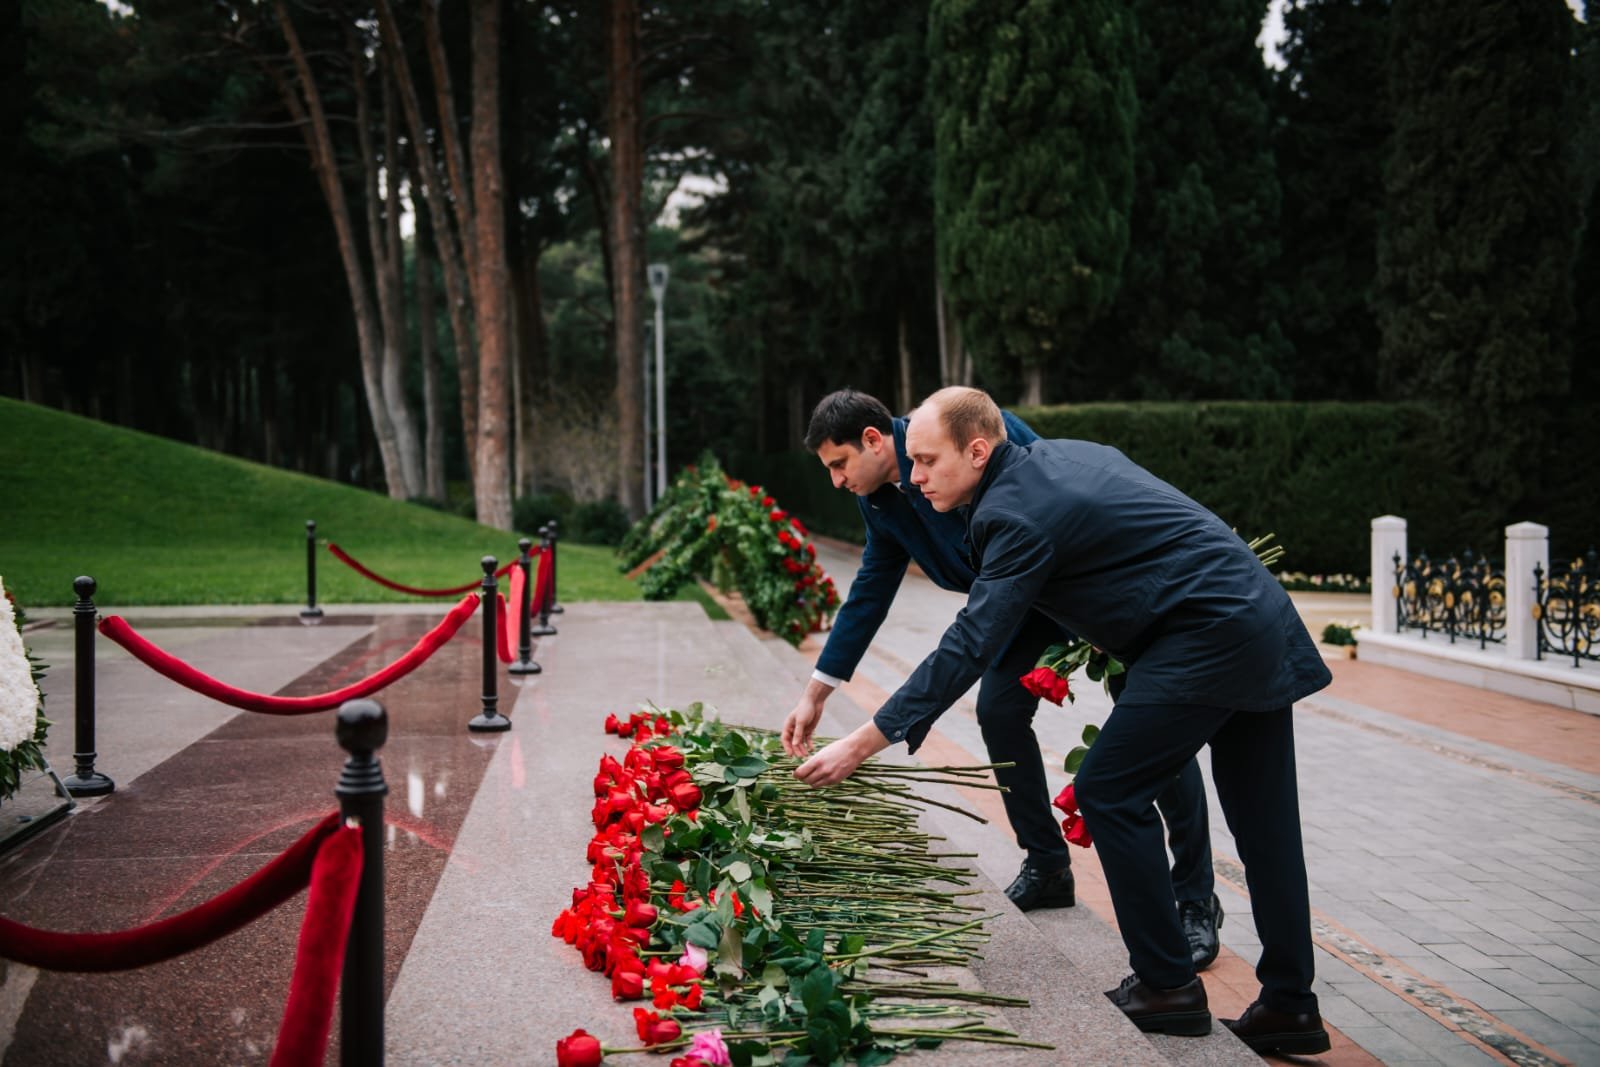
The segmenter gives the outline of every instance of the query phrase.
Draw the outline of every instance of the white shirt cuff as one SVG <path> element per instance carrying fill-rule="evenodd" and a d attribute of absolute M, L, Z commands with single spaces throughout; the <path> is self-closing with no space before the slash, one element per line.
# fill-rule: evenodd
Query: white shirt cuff
<path fill-rule="evenodd" d="M 814 669 L 811 675 L 812 679 L 836 689 L 840 688 L 844 684 L 842 680 L 829 675 Z"/>

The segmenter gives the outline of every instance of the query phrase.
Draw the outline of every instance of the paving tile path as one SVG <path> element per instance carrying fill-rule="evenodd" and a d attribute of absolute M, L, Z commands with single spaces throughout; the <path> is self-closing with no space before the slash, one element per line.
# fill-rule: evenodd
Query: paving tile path
<path fill-rule="evenodd" d="M 1298 706 L 1297 761 L 1318 956 L 1318 989 L 1326 1019 L 1340 1031 L 1327 1063 L 1450 1064 L 1485 1062 L 1600 1064 L 1600 718 L 1348 659 L 1330 657 L 1335 684 Z M 912 573 L 851 687 L 862 704 L 873 708 L 933 646 L 963 600 Z M 1224 908 L 1224 957 L 1206 976 L 1214 1004 L 1254 995 L 1253 962 L 1259 950 L 1236 851 L 1212 792 L 1213 841 Z M 1035 723 L 1050 765 L 1075 743 L 1083 722 L 1099 722 L 1110 710 L 1104 694 L 1087 687 L 1064 712 L 1046 706 Z M 937 732 L 958 752 L 982 754 L 971 695 L 942 719 Z M 844 591 L 855 571 L 856 555 L 832 544 L 819 557 Z M 1366 601 L 1352 597 L 1344 610 L 1323 594 L 1306 614 L 1360 618 Z M 1079 894 L 1112 922 L 1104 890 Z M 1076 859 L 1081 888 L 1094 869 L 1090 856 Z"/>

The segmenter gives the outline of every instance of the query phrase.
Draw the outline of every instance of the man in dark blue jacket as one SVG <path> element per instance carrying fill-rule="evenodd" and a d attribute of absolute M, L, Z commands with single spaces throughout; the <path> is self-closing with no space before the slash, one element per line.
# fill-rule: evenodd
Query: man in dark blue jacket
<path fill-rule="evenodd" d="M 826 396 L 814 409 L 805 443 L 823 461 L 836 487 L 856 493 L 867 535 L 861 563 L 804 693 L 784 723 L 784 745 L 793 755 L 809 755 L 811 738 L 827 697 L 851 676 L 887 614 L 911 560 L 937 585 L 948 590 L 968 592 L 977 575 L 965 552 L 966 522 L 961 514 L 933 509 L 910 479 L 911 464 L 904 447 L 906 420 L 893 418 L 881 401 L 847 388 Z M 1032 726 L 1039 700 L 1019 683 L 1048 646 L 1065 638 L 1060 626 L 1032 612 L 1005 649 L 995 656 L 982 674 L 977 703 L 978 722 L 991 761 L 1017 765 L 996 772 L 1008 818 L 1025 858 L 1020 873 L 1005 892 L 1020 909 L 1072 906 L 1075 896 L 1068 849 L 1052 810 L 1039 744 Z M 1215 896 L 1203 778 L 1195 761 L 1189 760 L 1157 801 L 1169 827 L 1174 860 L 1170 879 L 1195 967 L 1202 970 L 1216 958 L 1221 910 Z M 1007 438 L 1018 445 L 1032 443 L 1038 436 L 1017 416 L 1002 411 Z M 909 740 L 913 751 L 920 745 L 929 724 L 922 724 Z"/>
<path fill-rule="evenodd" d="M 1078 802 L 1097 848 L 1134 974 L 1107 994 L 1140 1029 L 1183 1034 L 1209 1033 L 1212 1018 L 1169 891 L 1155 798 L 1182 765 L 1209 744 L 1217 792 L 1243 861 L 1262 953 L 1256 970 L 1262 992 L 1241 1017 L 1225 1023 L 1255 1051 L 1310 1055 L 1329 1048 L 1314 992 L 1308 892 L 1297 799 L 1291 704 L 1329 684 L 1332 677 L 1287 595 L 1235 532 L 1209 511 L 1110 447 L 1079 441 L 1039 441 L 1024 447 L 1009 442 L 998 408 L 979 390 L 954 388 L 938 391 L 911 415 L 906 436 L 912 482 L 936 511 L 964 511 L 976 574 L 967 603 L 931 654 L 868 723 L 818 752 L 795 772 L 800 779 L 818 787 L 842 781 L 867 757 L 897 741 L 914 739 L 976 680 L 1034 610 L 1128 664 L 1127 686 L 1076 776 Z"/>

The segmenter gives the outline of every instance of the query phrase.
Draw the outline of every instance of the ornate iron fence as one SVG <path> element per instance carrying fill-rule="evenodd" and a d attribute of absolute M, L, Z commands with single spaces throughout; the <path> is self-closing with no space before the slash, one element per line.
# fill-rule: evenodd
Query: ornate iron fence
<path fill-rule="evenodd" d="M 1536 658 L 1543 660 L 1546 652 L 1562 657 L 1571 656 L 1574 668 L 1581 666 L 1584 660 L 1600 660 L 1596 647 L 1600 634 L 1600 563 L 1592 547 L 1587 555 L 1573 560 L 1563 567 L 1553 565 L 1548 577 L 1538 564 L 1534 570 L 1537 629 Z"/>
<path fill-rule="evenodd" d="M 1431 561 L 1425 553 L 1408 562 L 1397 553 L 1394 558 L 1398 629 L 1417 629 L 1425 637 L 1430 633 L 1446 634 L 1452 644 L 1459 638 L 1479 641 L 1480 647 L 1505 641 L 1506 609 L 1504 569 L 1493 564 L 1485 557 L 1476 557 L 1469 549 L 1460 560 L 1453 556 L 1442 562 Z"/>

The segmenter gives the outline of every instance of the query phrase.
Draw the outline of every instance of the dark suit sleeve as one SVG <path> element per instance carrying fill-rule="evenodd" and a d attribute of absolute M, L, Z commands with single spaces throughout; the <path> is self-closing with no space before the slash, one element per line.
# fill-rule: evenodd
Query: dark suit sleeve
<path fill-rule="evenodd" d="M 1027 518 L 1012 514 L 990 514 L 974 526 L 973 537 L 981 556 L 979 575 L 971 588 L 968 602 L 944 634 L 939 645 L 877 712 L 873 721 L 891 742 L 906 740 L 912 753 L 919 747 L 935 719 L 966 692 L 1003 652 L 1047 581 L 1054 565 L 1053 543 Z"/>
<path fill-rule="evenodd" d="M 824 648 L 815 665 L 817 671 L 841 680 L 849 680 L 886 616 L 894 599 L 908 566 L 909 554 L 896 538 L 880 530 L 875 532 L 870 520 L 867 527 L 867 540 L 859 567 L 844 604 L 840 607 Z"/>

